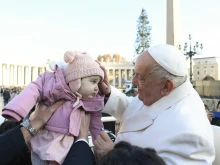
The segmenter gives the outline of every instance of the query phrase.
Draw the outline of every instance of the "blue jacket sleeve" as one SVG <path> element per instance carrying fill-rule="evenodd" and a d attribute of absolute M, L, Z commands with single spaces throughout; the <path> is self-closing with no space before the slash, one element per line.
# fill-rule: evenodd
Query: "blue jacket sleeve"
<path fill-rule="evenodd" d="M 7 165 L 9 164 L 16 159 L 21 157 L 24 153 L 28 151 L 28 149 L 24 140 L 24 138 L 19 126 L 16 127 L 0 135 L 0 164 L 3 165 Z"/>

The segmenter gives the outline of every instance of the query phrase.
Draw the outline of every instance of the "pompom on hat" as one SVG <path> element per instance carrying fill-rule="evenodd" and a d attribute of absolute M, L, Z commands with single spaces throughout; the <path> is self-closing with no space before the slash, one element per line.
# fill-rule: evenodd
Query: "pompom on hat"
<path fill-rule="evenodd" d="M 73 84 L 74 82 L 74 91 L 71 92 L 77 92 L 79 89 L 81 85 L 81 78 L 92 76 L 96 75 L 101 77 L 101 80 L 104 79 L 104 73 L 97 62 L 92 58 L 92 56 L 85 52 L 73 51 L 66 51 L 64 55 L 64 61 L 69 64 L 65 70 L 65 80 L 67 84 L 70 82 Z"/>
<path fill-rule="evenodd" d="M 186 60 L 183 54 L 178 49 L 171 45 L 163 44 L 158 45 L 152 46 L 147 49 L 148 52 L 156 62 L 160 65 L 166 70 L 170 73 L 177 76 L 186 76 L 187 74 L 187 65 Z"/>

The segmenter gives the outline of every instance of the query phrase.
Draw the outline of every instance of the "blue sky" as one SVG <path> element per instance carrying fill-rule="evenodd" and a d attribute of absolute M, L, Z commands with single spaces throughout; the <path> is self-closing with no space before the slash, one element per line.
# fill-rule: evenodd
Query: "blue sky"
<path fill-rule="evenodd" d="M 134 43 L 136 36 L 136 31 L 137 19 L 140 14 L 142 7 L 146 9 L 152 29 L 152 44 L 166 43 L 166 0 L 112 0 L 110 1 L 100 0 L 13 0 L 0 0 L 0 58 L 5 58 L 5 56 L 22 58 L 41 59 L 50 58 L 54 56 L 61 56 L 65 50 L 73 49 L 90 52 L 94 57 L 100 54 L 108 53 L 112 54 L 117 52 L 128 59 L 132 57 L 134 50 Z M 218 51 L 218 47 L 220 35 L 220 0 L 180 0 L 180 5 L 181 39 L 182 43 L 188 40 L 188 34 L 191 34 L 193 38 L 192 43 L 197 41 L 202 42 L 204 46 L 203 55 L 219 55 Z"/>

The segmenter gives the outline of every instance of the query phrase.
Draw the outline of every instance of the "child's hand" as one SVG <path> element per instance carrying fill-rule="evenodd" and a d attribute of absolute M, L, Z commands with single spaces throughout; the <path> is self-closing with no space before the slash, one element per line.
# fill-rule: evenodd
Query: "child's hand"
<path fill-rule="evenodd" d="M 111 92 L 111 88 L 109 82 L 107 73 L 105 67 L 101 65 L 102 64 L 98 61 L 96 61 L 100 66 L 100 67 L 104 72 L 104 77 L 103 82 L 102 80 L 99 84 L 99 89 L 101 92 L 102 93 L 106 96 L 109 96 Z"/>
<path fill-rule="evenodd" d="M 83 109 L 81 112 L 81 124 L 80 128 L 79 135 L 76 139 L 77 140 L 82 139 L 86 139 L 84 140 L 88 141 L 88 133 L 90 121 L 90 113 L 85 113 L 85 112 Z"/>

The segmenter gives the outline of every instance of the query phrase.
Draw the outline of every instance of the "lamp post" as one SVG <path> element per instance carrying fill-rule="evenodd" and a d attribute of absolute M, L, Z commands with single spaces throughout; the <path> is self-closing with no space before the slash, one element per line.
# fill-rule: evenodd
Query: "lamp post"
<path fill-rule="evenodd" d="M 189 47 L 188 47 L 187 43 L 185 43 L 183 51 L 184 51 L 184 55 L 188 56 L 190 59 L 190 81 L 193 85 L 192 76 L 193 76 L 192 71 L 192 56 L 196 55 L 194 54 L 199 54 L 198 49 L 200 48 L 202 51 L 203 47 L 203 43 L 202 45 L 201 43 L 199 48 L 199 44 L 197 41 L 196 44 L 192 49 L 191 42 L 191 40 L 192 38 L 190 34 L 188 38 L 189 40 Z M 178 45 L 179 50 L 181 50 L 181 45 Z M 187 52 L 187 48 L 189 48 L 189 49 Z"/>

